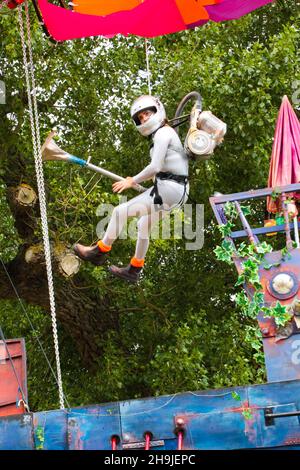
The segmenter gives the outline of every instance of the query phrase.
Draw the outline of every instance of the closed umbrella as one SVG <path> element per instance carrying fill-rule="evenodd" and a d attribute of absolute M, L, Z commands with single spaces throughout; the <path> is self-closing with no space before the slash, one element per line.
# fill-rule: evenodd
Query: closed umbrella
<path fill-rule="evenodd" d="M 272 150 L 270 166 L 268 182 L 268 187 L 275 189 L 279 187 L 300 182 L 300 123 L 298 118 L 289 101 L 287 96 L 284 96 L 280 108 L 276 126 L 273 146 Z M 267 210 L 271 213 L 276 213 L 283 209 L 280 198 L 268 197 L 267 204 Z M 294 217 L 296 242 L 298 235 L 296 214 L 298 213 L 296 207 L 292 203 L 289 210 L 290 214 Z M 300 199 L 300 194 L 295 193 L 290 195 L 296 200 Z"/>

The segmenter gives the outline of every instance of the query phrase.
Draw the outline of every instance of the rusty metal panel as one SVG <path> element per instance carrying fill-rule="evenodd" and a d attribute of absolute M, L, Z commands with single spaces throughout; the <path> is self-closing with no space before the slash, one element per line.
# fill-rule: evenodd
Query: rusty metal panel
<path fill-rule="evenodd" d="M 259 410 L 260 418 L 262 440 L 260 446 L 261 448 L 270 447 L 276 447 L 280 445 L 290 446 L 291 445 L 300 444 L 300 427 L 299 416 L 292 416 L 281 418 L 275 418 L 272 424 L 267 425 L 264 415 L 264 410 Z M 283 404 L 272 407 L 272 412 L 276 413 L 295 412 L 299 411 L 296 404 L 293 403 L 289 404 Z"/>
<path fill-rule="evenodd" d="M 109 403 L 104 405 L 96 405 L 88 407 L 72 409 L 68 414 L 68 445 L 70 450 L 111 450 L 111 437 L 114 435 L 120 436 L 121 432 L 120 425 L 120 420 L 119 403 Z"/>
<path fill-rule="evenodd" d="M 249 387 L 249 403 L 251 407 L 257 410 L 257 418 L 260 429 L 261 440 L 257 446 L 263 448 L 268 448 L 284 446 L 294 446 L 300 444 L 300 416 L 288 416 L 277 418 L 270 420 L 265 420 L 265 413 L 272 409 L 272 414 L 291 412 L 300 412 L 300 380 L 290 381 L 253 386 Z"/>
<path fill-rule="evenodd" d="M 187 417 L 187 429 L 186 434 L 187 438 L 184 439 L 184 449 L 209 450 L 224 450 L 247 449 L 256 448 L 260 436 L 254 411 L 252 419 L 245 419 L 242 413 L 242 408 L 236 411 L 201 414 L 197 414 Z"/>
<path fill-rule="evenodd" d="M 300 269 L 300 248 L 295 249 L 291 250 L 290 249 L 288 259 L 283 259 L 282 251 L 275 251 L 271 253 L 265 253 L 265 261 L 259 270 L 260 281 L 263 287 L 266 302 L 275 302 L 279 299 L 283 305 L 287 305 L 292 302 L 293 298 L 296 296 L 299 291 Z M 294 276 L 296 281 L 299 280 L 295 284 L 295 288 L 287 298 L 280 298 L 272 289 L 270 282 L 275 275 L 281 273 L 290 273 Z M 280 267 L 272 267 L 269 269 L 264 269 L 264 265 L 268 263 L 271 265 L 275 263 L 280 263 Z"/>
<path fill-rule="evenodd" d="M 193 416 L 197 416 L 207 414 L 216 417 L 217 413 L 226 411 L 230 414 L 241 415 L 241 406 L 247 406 L 247 388 L 237 387 L 230 389 L 209 390 L 204 392 L 189 392 L 171 396 L 165 396 L 140 400 L 136 400 L 120 403 L 121 420 L 122 430 L 122 443 L 127 445 L 131 443 L 140 442 L 144 442 L 144 432 L 151 432 L 154 441 L 164 440 L 164 449 L 172 449 L 176 448 L 176 438 L 175 431 L 177 418 L 182 418 L 188 430 Z M 191 432 L 185 432 L 184 445 L 186 449 L 198 448 L 195 440 Z M 240 396 L 239 402 L 232 395 L 233 391 Z"/>
<path fill-rule="evenodd" d="M 254 406 L 258 408 L 263 408 L 267 407 L 278 406 L 282 404 L 295 403 L 300 403 L 300 380 L 294 380 L 292 381 L 280 382 L 249 386 L 248 389 L 249 405 Z"/>
<path fill-rule="evenodd" d="M 274 382 L 291 380 L 300 379 L 300 334 L 298 334 L 277 342 L 275 337 L 265 338 L 263 340 L 267 377 L 269 382 Z"/>
<path fill-rule="evenodd" d="M 67 411 L 65 410 L 34 413 L 33 418 L 34 440 L 35 448 L 41 450 L 65 450 L 68 448 L 67 433 Z"/>
<path fill-rule="evenodd" d="M 18 416 L 8 416 L 0 418 L 0 450 L 33 450 L 34 448 L 33 436 L 32 415 L 30 414 L 25 414 Z"/>
<path fill-rule="evenodd" d="M 25 412 L 23 405 L 18 406 L 19 400 L 23 399 L 19 387 L 18 380 L 19 380 L 21 386 L 26 400 L 27 402 L 27 383 L 26 360 L 25 343 L 24 339 L 10 339 L 12 340 L 5 340 L 17 375 L 18 381 L 15 375 L 12 364 L 9 358 L 6 347 L 3 341 L 0 341 L 0 381 L 1 385 L 0 390 L 0 416 L 6 416 L 10 415 L 21 414 Z"/>
<path fill-rule="evenodd" d="M 199 450 L 225 449 L 282 448 L 297 449 L 300 445 L 300 426 L 299 415 L 276 417 L 276 413 L 300 413 L 300 380 L 261 385 L 177 394 L 173 395 L 106 404 L 68 410 L 60 410 L 38 413 L 19 416 L 0 418 L 0 449 L 34 449 L 56 450 L 60 449 L 111 450 L 111 439 L 113 435 L 121 437 L 117 449 L 142 449 L 145 443 L 144 433 L 148 431 L 152 434 L 153 450 L 173 450 L 177 448 L 176 424 L 181 423 L 184 434 L 183 448 Z M 233 395 L 233 391 L 238 397 L 238 401 Z M 271 420 L 267 415 L 271 412 Z M 249 416 L 245 416 L 245 410 Z"/>

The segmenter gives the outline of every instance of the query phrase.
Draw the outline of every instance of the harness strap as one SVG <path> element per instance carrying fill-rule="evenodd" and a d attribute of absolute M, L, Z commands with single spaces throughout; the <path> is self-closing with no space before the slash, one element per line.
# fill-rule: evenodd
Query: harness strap
<path fill-rule="evenodd" d="M 160 172 L 156 175 L 153 187 L 150 193 L 151 198 L 152 197 L 154 196 L 153 202 L 158 205 L 162 205 L 163 203 L 162 197 L 160 195 L 158 189 L 157 183 L 157 179 L 166 180 L 171 180 L 184 185 L 184 192 L 183 196 L 179 202 L 179 206 L 181 205 L 184 199 L 186 192 L 186 188 L 188 181 L 188 176 L 184 175 L 176 175 L 172 173 L 166 172 Z"/>

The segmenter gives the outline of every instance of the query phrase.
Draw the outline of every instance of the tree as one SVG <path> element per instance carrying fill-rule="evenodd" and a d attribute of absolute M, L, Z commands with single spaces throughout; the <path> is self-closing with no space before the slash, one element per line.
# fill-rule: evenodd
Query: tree
<path fill-rule="evenodd" d="M 283 94 L 291 96 L 299 76 L 299 28 L 295 2 L 289 1 L 268 6 L 238 21 L 221 25 L 209 24 L 202 28 L 151 40 L 150 61 L 154 92 L 160 96 L 172 116 L 180 99 L 193 88 L 202 92 L 205 106 L 227 122 L 229 130 L 224 143 L 208 163 L 191 163 L 191 196 L 205 206 L 205 245 L 200 251 L 186 250 L 186 240 L 153 240 L 149 251 L 144 279 L 140 286 L 129 286 L 111 278 L 105 269 L 82 265 L 78 274 L 71 278 L 64 277 L 54 257 L 56 299 L 63 372 L 66 393 L 72 405 L 121 399 L 193 389 L 251 383 L 265 379 L 263 365 L 255 359 L 250 343 L 245 343 L 246 329 L 233 302 L 235 274 L 216 260 L 212 250 L 219 241 L 207 198 L 216 190 L 228 193 L 266 185 L 275 119 Z M 112 39 L 93 38 L 54 45 L 47 40 L 32 16 L 35 67 L 42 138 L 55 125 L 58 129 L 61 147 L 78 156 L 91 156 L 93 161 L 123 176 L 135 174 L 148 162 L 148 144 L 137 135 L 128 117 L 129 104 L 135 96 L 146 92 L 144 40 L 133 37 Z M 18 36 L 15 12 L 0 12 L 1 58 L 0 79 L 5 81 L 7 93 L 6 105 L 0 105 L 1 123 L 0 129 L 1 157 L 0 171 L 1 231 L 0 253 L 11 278 L 35 323 L 52 362 L 53 356 L 50 329 L 47 285 L 41 249 L 41 234 L 38 205 L 32 198 L 30 205 L 20 204 L 19 199 L 24 184 L 36 191 L 21 48 L 15 41 Z M 62 163 L 47 163 L 45 167 L 49 225 L 53 253 L 69 248 L 78 240 L 87 244 L 96 240 L 96 208 L 102 203 L 118 204 L 118 196 L 111 194 L 111 181 Z M 7 337 L 25 335 L 29 344 L 30 399 L 34 408 L 57 407 L 57 398 L 53 382 L 46 372 L 34 340 L 5 272 L 0 269 L 1 322 Z M 128 261 L 134 246 L 134 239 L 116 241 L 111 258 L 113 262 Z M 32 255 L 30 264 L 25 259 L 29 248 Z"/>

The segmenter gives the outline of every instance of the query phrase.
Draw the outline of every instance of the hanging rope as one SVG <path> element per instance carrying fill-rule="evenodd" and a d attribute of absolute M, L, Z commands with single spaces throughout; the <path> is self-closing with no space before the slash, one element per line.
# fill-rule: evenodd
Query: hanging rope
<path fill-rule="evenodd" d="M 26 398 L 26 397 L 21 384 L 17 373 L 8 347 L 7 343 L 2 330 L 1 325 L 0 327 L 0 336 L 4 344 L 6 351 L 14 373 L 16 380 L 18 384 L 18 388 L 22 396 L 23 405 L 25 410 L 28 412 L 30 411 L 29 408 Z M 21 399 L 20 401 L 17 403 L 20 403 Z"/>
<path fill-rule="evenodd" d="M 148 90 L 150 96 L 152 94 L 151 85 L 151 75 L 149 59 L 149 47 L 148 40 L 149 39 L 145 38 L 145 44 L 146 62 L 147 72 Z"/>
<path fill-rule="evenodd" d="M 52 367 L 49 359 L 47 355 L 39 338 L 38 334 L 33 325 L 21 299 L 16 288 L 10 275 L 1 257 L 0 256 L 0 261 L 12 287 L 20 304 L 23 311 L 32 330 L 35 338 L 38 343 L 41 350 L 49 367 L 50 371 L 54 378 L 57 385 L 58 385 L 58 382 L 57 377 Z M 71 407 L 65 395 L 64 394 L 64 399 L 69 409 Z"/>
<path fill-rule="evenodd" d="M 18 7 L 18 15 L 23 55 L 23 62 L 25 74 L 29 109 L 32 137 L 36 174 L 39 198 L 43 238 L 44 249 L 48 282 L 50 307 L 55 353 L 56 361 L 57 377 L 59 393 L 60 408 L 64 410 L 64 398 L 60 362 L 59 348 L 57 330 L 55 300 L 50 247 L 47 213 L 45 190 L 44 178 L 42 162 L 38 113 L 36 95 L 36 89 L 34 75 L 34 70 L 32 52 L 30 24 L 30 20 L 28 8 L 28 3 L 26 0 L 25 7 L 28 45 L 26 47 L 22 13 L 22 7 Z M 29 63 L 27 59 L 27 47 L 29 52 Z"/>

